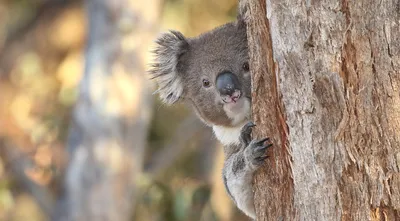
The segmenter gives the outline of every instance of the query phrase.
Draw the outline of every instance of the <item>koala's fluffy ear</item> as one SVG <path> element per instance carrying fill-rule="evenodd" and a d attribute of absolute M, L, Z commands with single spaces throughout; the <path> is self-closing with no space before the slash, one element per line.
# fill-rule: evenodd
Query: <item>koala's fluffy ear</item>
<path fill-rule="evenodd" d="M 151 76 L 152 74 L 152 79 L 155 79 L 158 85 L 158 89 L 157 91 L 162 101 L 167 104 L 172 104 L 176 102 L 181 96 L 183 92 L 183 87 L 182 83 L 181 76 L 178 72 L 178 66 L 180 61 L 180 57 L 188 50 L 189 46 L 188 42 L 185 38 L 180 32 L 176 31 L 172 31 L 169 33 L 165 33 L 156 40 L 157 47 L 153 52 L 155 55 L 155 60 L 150 71 Z"/>
<path fill-rule="evenodd" d="M 239 1 L 238 12 L 237 19 L 239 22 L 240 23 L 247 23 L 249 18 L 249 13 L 248 6 L 249 2 L 244 0 L 240 0 L 242 1 Z"/>

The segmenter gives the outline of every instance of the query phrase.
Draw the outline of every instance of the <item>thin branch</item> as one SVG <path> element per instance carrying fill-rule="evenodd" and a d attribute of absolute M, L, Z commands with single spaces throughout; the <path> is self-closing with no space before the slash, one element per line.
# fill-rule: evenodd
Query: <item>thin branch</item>
<path fill-rule="evenodd" d="M 29 160 L 27 156 L 20 152 L 16 146 L 7 141 L 3 138 L 0 138 L 0 156 L 3 160 L 7 162 L 11 170 L 11 174 L 18 184 L 22 186 L 23 190 L 30 194 L 34 199 L 45 214 L 49 217 L 53 209 L 54 201 L 52 196 L 49 191 L 45 187 L 40 185 L 33 181 L 27 176 L 25 172 L 32 167 L 33 163 Z"/>
<path fill-rule="evenodd" d="M 174 134 L 166 146 L 154 154 L 154 155 L 150 161 L 145 167 L 145 172 L 156 176 L 161 173 L 167 168 L 179 157 L 181 153 L 183 153 L 186 146 L 185 144 L 196 134 L 200 132 L 204 126 L 195 115 L 191 115 L 185 119 L 178 127 Z"/>

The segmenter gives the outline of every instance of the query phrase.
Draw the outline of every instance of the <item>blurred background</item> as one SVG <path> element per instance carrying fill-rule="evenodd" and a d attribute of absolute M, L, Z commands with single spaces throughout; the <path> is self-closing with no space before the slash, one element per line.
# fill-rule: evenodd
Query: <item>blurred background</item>
<path fill-rule="evenodd" d="M 206 127 L 192 114 L 191 110 L 183 105 L 168 107 L 160 103 L 157 97 L 150 94 L 156 89 L 145 72 L 151 62 L 151 49 L 155 47 L 152 42 L 160 33 L 172 29 L 178 30 L 188 37 L 194 36 L 235 19 L 238 0 L 148 0 L 126 1 L 126 8 L 109 4 L 118 22 L 110 24 L 96 17 L 102 9 L 96 7 L 96 0 L 0 0 L 0 220 L 20 221 L 49 220 L 49 212 L 66 187 L 73 184 L 64 181 L 73 161 L 69 158 L 74 152 L 74 125 L 80 123 L 89 127 L 79 130 L 84 133 L 97 126 L 79 114 L 75 107 L 80 105 L 86 87 L 110 85 L 125 93 L 123 102 L 107 99 L 104 113 L 118 115 L 126 113 L 133 122 L 142 121 L 140 134 L 133 130 L 132 134 L 143 137 L 143 147 L 132 150 L 132 159 L 139 165 L 132 181 L 136 190 L 132 197 L 129 210 L 133 213 L 130 220 L 150 221 L 223 220 L 249 220 L 233 206 L 224 189 L 221 174 L 223 159 L 222 147 L 213 137 L 211 129 Z M 88 77 L 96 68 L 107 69 L 111 76 L 120 76 L 97 82 Z M 115 57 L 109 70 L 106 63 L 92 66 L 93 56 L 106 54 L 106 58 Z M 107 53 L 107 43 L 98 51 L 96 47 L 102 39 L 117 45 L 118 50 L 111 50 L 111 55 Z M 138 102 L 135 96 L 144 97 L 138 108 L 128 104 Z M 127 147 L 139 145 L 136 138 L 125 143 Z M 117 64 L 120 60 L 126 61 L 121 69 Z M 113 27 L 96 29 L 96 25 Z M 120 34 L 113 36 L 114 29 Z M 124 135 L 129 137 L 129 129 Z"/>

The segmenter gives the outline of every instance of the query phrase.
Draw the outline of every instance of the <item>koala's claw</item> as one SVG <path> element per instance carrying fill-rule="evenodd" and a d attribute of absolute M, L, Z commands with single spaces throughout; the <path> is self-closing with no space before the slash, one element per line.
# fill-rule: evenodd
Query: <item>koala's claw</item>
<path fill-rule="evenodd" d="M 270 138 L 265 138 L 263 139 L 262 139 L 258 141 L 256 141 L 256 144 L 259 146 L 263 144 L 265 144 L 263 143 L 270 140 Z"/>
<path fill-rule="evenodd" d="M 245 154 L 248 161 L 249 162 L 255 167 L 257 167 L 261 165 L 268 156 L 266 154 L 266 150 L 274 144 L 267 142 L 271 139 L 267 138 L 266 138 L 258 140 L 254 140 L 250 142 L 249 146 L 246 147 Z"/>
<path fill-rule="evenodd" d="M 249 122 L 242 127 L 240 138 L 241 142 L 245 147 L 248 146 L 252 139 L 251 137 L 252 129 L 252 128 L 256 126 L 251 120 L 250 122 Z"/>
<path fill-rule="evenodd" d="M 265 160 L 266 159 L 270 156 L 262 156 L 264 157 L 259 157 L 255 159 L 254 160 L 253 164 L 258 166 L 262 165 L 262 164 Z"/>
<path fill-rule="evenodd" d="M 268 156 L 267 157 L 266 152 L 267 148 L 271 147 L 273 143 L 270 143 L 270 138 L 266 138 L 258 140 L 252 140 L 251 134 L 252 132 L 253 127 L 257 125 L 252 122 L 251 121 L 246 124 L 242 128 L 240 136 L 240 140 L 245 150 L 244 149 L 245 156 L 247 160 L 253 167 L 257 167 L 261 165 Z"/>

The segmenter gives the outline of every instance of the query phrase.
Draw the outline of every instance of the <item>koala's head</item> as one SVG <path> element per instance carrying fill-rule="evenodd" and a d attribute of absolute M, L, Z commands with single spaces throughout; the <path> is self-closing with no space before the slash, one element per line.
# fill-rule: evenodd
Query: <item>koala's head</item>
<path fill-rule="evenodd" d="M 249 69 L 246 29 L 244 22 L 236 21 L 219 27 L 211 31 L 194 38 L 186 38 L 180 32 L 174 31 L 164 34 L 156 40 L 157 46 L 155 52 L 155 62 L 150 72 L 152 76 L 157 82 L 159 87 L 158 92 L 162 101 L 168 104 L 172 104 L 181 99 L 185 100 L 191 103 L 199 116 L 206 124 L 230 127 L 236 126 L 248 118 L 250 114 L 251 80 Z"/>

